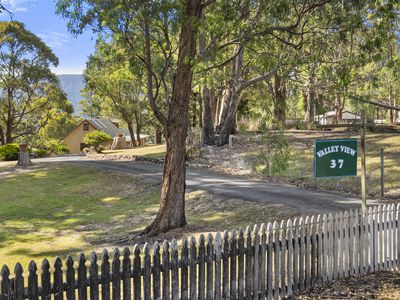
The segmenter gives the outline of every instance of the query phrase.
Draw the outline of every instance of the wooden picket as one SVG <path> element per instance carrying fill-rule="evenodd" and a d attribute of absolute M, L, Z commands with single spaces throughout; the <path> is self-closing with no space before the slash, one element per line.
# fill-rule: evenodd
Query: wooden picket
<path fill-rule="evenodd" d="M 371 207 L 364 211 L 353 210 L 331 214 L 301 217 L 297 219 L 258 225 L 243 230 L 205 235 L 201 234 L 198 240 L 193 237 L 183 240 L 180 246 L 176 240 L 166 241 L 161 245 L 156 241 L 153 246 L 146 243 L 143 247 L 135 244 L 132 251 L 128 248 L 114 250 L 111 259 L 107 250 L 100 255 L 93 252 L 86 258 L 84 254 L 80 254 L 75 262 L 70 254 L 64 263 L 58 256 L 51 265 L 48 259 L 44 259 L 39 270 L 36 263 L 32 261 L 24 272 L 23 266 L 17 262 L 12 275 L 9 267 L 5 265 L 1 268 L 0 299 L 8 300 L 39 299 L 71 300 L 102 299 L 106 300 L 151 299 L 281 299 L 313 286 L 318 283 L 381 270 L 396 271 L 400 270 L 400 204 Z"/>

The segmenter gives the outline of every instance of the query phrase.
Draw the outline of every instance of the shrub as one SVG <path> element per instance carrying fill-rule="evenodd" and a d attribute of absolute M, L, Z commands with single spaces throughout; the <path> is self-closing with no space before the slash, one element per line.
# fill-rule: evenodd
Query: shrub
<path fill-rule="evenodd" d="M 40 148 L 41 149 L 36 149 L 35 153 L 36 155 L 36 157 L 41 158 L 47 157 L 48 155 L 48 151 L 46 149 Z"/>
<path fill-rule="evenodd" d="M 18 144 L 6 144 L 2 146 L 0 146 L 0 160 L 10 161 L 17 160 L 18 160 L 19 146 Z"/>
<path fill-rule="evenodd" d="M 50 139 L 45 143 L 45 147 L 50 153 L 57 154 L 65 154 L 70 152 L 68 148 L 58 140 L 56 139 Z"/>
<path fill-rule="evenodd" d="M 84 143 L 91 147 L 93 147 L 99 154 L 101 151 L 100 145 L 104 143 L 111 140 L 112 138 L 110 135 L 101 131 L 99 131 L 95 130 L 97 131 L 92 131 L 86 134 L 84 138 Z"/>
<path fill-rule="evenodd" d="M 288 169 L 290 157 L 291 157 L 289 144 L 284 136 L 284 132 L 277 131 L 275 132 L 267 132 L 262 135 L 261 139 L 262 143 L 266 146 L 266 149 L 262 150 L 257 154 L 256 161 L 255 165 L 253 167 L 257 172 L 262 173 L 268 176 L 273 175 L 278 175 L 284 173 Z"/>

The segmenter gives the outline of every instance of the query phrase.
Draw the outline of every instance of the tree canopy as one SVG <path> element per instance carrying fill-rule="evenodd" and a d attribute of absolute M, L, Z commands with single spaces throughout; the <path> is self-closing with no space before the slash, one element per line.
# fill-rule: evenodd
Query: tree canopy
<path fill-rule="evenodd" d="M 10 143 L 18 139 L 27 138 L 38 133 L 55 116 L 64 113 L 71 113 L 73 109 L 60 87 L 57 77 L 51 71 L 49 67 L 58 65 L 58 59 L 47 45 L 36 36 L 25 28 L 23 24 L 16 21 L 10 22 L 0 22 L 0 144 Z"/>
<path fill-rule="evenodd" d="M 363 105 L 353 100 L 349 95 L 358 94 L 368 97 L 379 94 L 378 100 L 394 104 L 398 95 L 399 3 L 393 0 L 385 1 L 360 0 L 344 1 L 329 0 L 301 1 L 278 0 L 268 1 L 189 0 L 167 1 L 122 1 L 116 3 L 104 0 L 58 0 L 58 12 L 67 19 L 70 32 L 80 34 L 87 26 L 99 35 L 98 45 L 104 49 L 117 49 L 112 56 L 118 58 L 117 52 L 123 53 L 124 59 L 112 63 L 112 71 L 106 74 L 98 75 L 110 66 L 103 60 L 111 56 L 97 53 L 91 58 L 86 76 L 108 76 L 119 74 L 115 84 L 123 77 L 138 84 L 129 88 L 134 96 L 136 86 L 142 86 L 149 105 L 163 130 L 167 145 L 160 205 L 160 210 L 155 221 L 146 231 L 151 233 L 181 226 L 186 223 L 184 212 L 185 175 L 185 141 L 189 126 L 202 126 L 202 143 L 210 145 L 226 145 L 230 134 L 238 130 L 238 116 L 256 119 L 259 128 L 285 128 L 289 119 L 303 119 L 306 126 L 312 126 L 318 114 L 334 109 L 338 121 L 345 108 L 350 106 L 357 110 Z M 384 90 L 377 94 L 377 85 Z M 189 116 L 193 121 L 190 125 Z"/>

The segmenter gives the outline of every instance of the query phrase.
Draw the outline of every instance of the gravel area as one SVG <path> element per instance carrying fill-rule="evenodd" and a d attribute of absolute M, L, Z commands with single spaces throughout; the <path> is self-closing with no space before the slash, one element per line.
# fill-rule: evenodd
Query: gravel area
<path fill-rule="evenodd" d="M 310 299 L 400 299 L 400 273 L 381 271 L 361 276 L 353 277 L 335 281 L 325 284 L 321 284 L 299 295 L 290 297 L 289 299 L 297 299 L 301 300 Z"/>

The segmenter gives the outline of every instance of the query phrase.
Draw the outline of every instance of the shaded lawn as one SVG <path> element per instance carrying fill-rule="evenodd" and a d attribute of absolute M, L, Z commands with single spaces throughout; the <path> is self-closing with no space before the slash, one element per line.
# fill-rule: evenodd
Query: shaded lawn
<path fill-rule="evenodd" d="M 380 149 L 383 148 L 385 152 L 385 192 L 387 196 L 400 197 L 400 134 L 379 134 L 367 132 L 366 141 L 367 183 L 367 193 L 371 196 L 375 196 L 380 195 Z M 314 139 L 351 138 L 359 139 L 359 135 L 355 135 L 346 137 L 340 136 L 334 136 L 334 133 L 328 133 L 324 136 L 319 134 L 285 133 L 291 148 L 291 157 L 288 169 L 275 176 L 284 180 L 289 180 L 293 179 L 302 182 L 306 185 L 310 186 L 314 186 Z M 360 190 L 361 159 L 359 154 L 358 159 L 358 177 L 352 177 L 321 179 L 317 179 L 317 187 L 359 194 Z M 255 156 L 257 152 L 253 150 L 245 154 L 248 160 Z"/>
<path fill-rule="evenodd" d="M 100 253 L 103 248 L 111 249 L 125 245 L 132 246 L 137 242 L 151 242 L 158 240 L 177 238 L 178 240 L 192 234 L 196 236 L 201 232 L 214 232 L 218 230 L 229 230 L 275 220 L 279 221 L 286 218 L 300 215 L 301 211 L 296 211 L 277 205 L 267 205 L 234 199 L 223 199 L 200 192 L 187 193 L 186 207 L 188 226 L 147 240 L 132 238 L 153 220 L 158 209 L 160 185 L 141 176 L 101 171 L 85 167 L 65 163 L 37 165 L 29 172 L 10 175 L 0 179 L 0 261 L 0 265 L 7 264 L 11 269 L 16 262 L 21 262 L 25 269 L 32 258 L 40 264 L 42 259 L 46 257 L 52 263 L 57 255 L 63 259 L 70 253 L 75 255 L 83 250 L 88 255 L 92 250 Z"/>
<path fill-rule="evenodd" d="M 148 145 L 150 146 L 139 147 L 130 149 L 114 150 L 106 150 L 102 152 L 106 154 L 126 155 L 139 156 L 143 156 L 157 158 L 162 158 L 165 156 L 166 150 L 166 146 L 164 145 Z"/>

